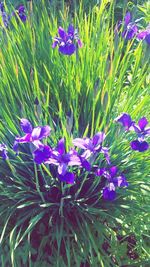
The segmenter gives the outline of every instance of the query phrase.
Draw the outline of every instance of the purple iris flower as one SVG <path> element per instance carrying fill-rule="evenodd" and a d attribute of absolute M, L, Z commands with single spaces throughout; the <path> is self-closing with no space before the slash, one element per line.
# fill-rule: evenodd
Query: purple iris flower
<path fill-rule="evenodd" d="M 92 155 L 99 152 L 103 153 L 105 155 L 106 159 L 108 162 L 109 164 L 109 157 L 108 148 L 106 147 L 102 147 L 102 142 L 104 141 L 105 137 L 105 133 L 101 132 L 99 132 L 92 137 L 94 138 L 76 138 L 73 140 L 73 144 L 78 147 L 86 151 L 81 155 L 86 159 L 88 158 Z"/>
<path fill-rule="evenodd" d="M 22 137 L 17 137 L 15 138 L 15 142 L 13 147 L 14 151 L 18 152 L 18 144 L 21 143 L 32 143 L 38 148 L 43 147 L 43 145 L 40 140 L 49 136 L 51 129 L 48 125 L 41 127 L 42 126 L 38 126 L 34 128 L 33 128 L 31 124 L 28 120 L 23 118 L 23 120 L 22 118 L 20 124 L 22 131 L 26 134 Z"/>
<path fill-rule="evenodd" d="M 26 14 L 24 5 L 20 5 L 16 10 L 17 13 L 22 22 L 26 22 L 27 17 Z"/>
<path fill-rule="evenodd" d="M 123 26 L 124 24 L 124 29 L 122 33 L 122 37 L 126 39 L 126 40 L 130 40 L 135 37 L 136 34 L 138 30 L 137 24 L 136 26 L 135 22 L 132 22 L 131 17 L 131 13 L 129 12 L 127 12 L 125 16 Z"/>
<path fill-rule="evenodd" d="M 59 37 L 55 37 L 54 39 L 54 43 L 52 44 L 52 48 L 55 48 L 58 44 L 59 48 L 59 52 L 65 55 L 69 55 L 69 56 L 73 54 L 76 50 L 76 43 L 75 45 L 76 41 L 79 47 L 82 47 L 82 43 L 80 39 L 79 38 L 77 29 L 73 29 L 75 28 L 71 25 L 68 27 L 68 31 L 66 33 L 65 30 L 61 27 L 59 27 L 58 30 Z"/>
<path fill-rule="evenodd" d="M 150 136 L 150 127 L 145 127 L 148 125 L 148 121 L 147 121 L 146 117 L 142 117 L 138 122 L 138 125 L 134 125 L 134 129 L 137 134 L 138 138 L 138 140 L 135 140 L 130 143 L 131 148 L 134 150 L 136 150 L 140 152 L 143 152 L 149 149 L 149 144 L 145 141 L 145 137 Z"/>
<path fill-rule="evenodd" d="M 126 113 L 122 113 L 120 116 L 115 119 L 115 121 L 116 121 L 122 124 L 122 125 L 127 131 L 130 130 L 135 131 L 137 135 L 138 139 L 134 140 L 130 143 L 132 150 L 137 150 L 135 151 L 143 152 L 149 149 L 149 144 L 144 139 L 150 135 L 150 127 L 145 127 L 148 125 L 148 121 L 147 121 L 146 117 L 142 117 L 138 122 L 138 125 L 136 125 L 134 121 L 133 122 L 130 115 Z"/>
<path fill-rule="evenodd" d="M 147 121 L 146 117 L 143 117 L 139 119 L 138 124 L 139 125 L 134 125 L 134 127 L 133 127 L 135 131 L 138 135 L 139 138 L 144 138 L 145 136 L 149 136 L 150 134 L 150 127 L 146 127 L 148 124 L 148 119 Z"/>
<path fill-rule="evenodd" d="M 58 166 L 58 174 L 64 176 L 66 174 L 68 166 L 81 166 L 81 161 L 76 151 L 72 149 L 67 154 L 66 152 L 65 145 L 65 141 L 63 137 L 62 139 L 60 139 L 56 148 L 56 149 L 53 150 L 49 159 L 45 161 L 45 163 L 50 164 L 52 164 Z"/>
<path fill-rule="evenodd" d="M 134 130 L 133 125 L 135 124 L 134 120 L 133 122 L 130 115 L 126 113 L 123 113 L 115 119 L 115 122 L 118 122 L 122 124 L 122 126 L 127 130 L 125 131 Z"/>
<path fill-rule="evenodd" d="M 8 159 L 7 150 L 7 146 L 4 144 L 0 144 L 0 158 L 1 156 L 4 160 Z"/>
<path fill-rule="evenodd" d="M 140 40 L 145 40 L 149 46 L 150 44 L 150 25 L 145 29 L 147 30 L 142 31 L 137 34 L 137 38 Z"/>
<path fill-rule="evenodd" d="M 115 199 L 116 197 L 116 193 L 115 191 L 117 187 L 126 187 L 128 186 L 128 182 L 126 181 L 126 177 L 122 174 L 118 175 L 118 168 L 116 166 L 112 166 L 112 167 L 108 169 L 109 168 L 102 168 L 97 170 L 96 175 L 100 176 L 104 176 L 107 180 L 107 186 L 103 188 L 103 197 L 105 200 L 109 200 L 111 201 Z"/>

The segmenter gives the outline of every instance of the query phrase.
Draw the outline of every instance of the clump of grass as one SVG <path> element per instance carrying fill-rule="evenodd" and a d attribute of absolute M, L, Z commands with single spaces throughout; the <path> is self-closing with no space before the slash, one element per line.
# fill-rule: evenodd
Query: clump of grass
<path fill-rule="evenodd" d="M 5 161 L 0 160 L 0 194 L 1 232 L 2 266 L 38 266 L 42 264 L 46 266 L 114 266 L 147 264 L 148 254 L 148 211 L 149 207 L 148 194 L 150 157 L 148 151 L 143 154 L 136 152 L 131 153 L 129 145 L 130 135 L 125 139 L 124 134 L 114 122 L 115 117 L 122 112 L 129 112 L 136 120 L 143 115 L 150 119 L 148 107 L 150 103 L 149 92 L 149 60 L 144 56 L 147 49 L 146 44 L 134 40 L 127 42 L 120 35 L 114 36 L 114 5 L 108 1 L 102 1 L 101 5 L 94 7 L 89 14 L 84 13 L 81 5 L 77 13 L 72 17 L 66 8 L 61 12 L 51 12 L 51 7 L 46 5 L 44 1 L 31 5 L 28 11 L 28 19 L 25 24 L 20 21 L 12 20 L 9 29 L 5 29 L 1 32 L 0 69 L 0 100 L 3 105 L 0 111 L 0 140 L 9 146 L 9 159 Z M 50 138 L 46 142 L 56 144 L 60 137 L 65 137 L 69 145 L 72 138 L 86 136 L 92 137 L 94 133 L 104 130 L 106 134 L 106 143 L 110 148 L 110 152 L 113 164 L 119 166 L 122 171 L 126 170 L 126 175 L 130 184 L 127 190 L 120 190 L 118 197 L 114 202 L 104 201 L 101 196 L 102 180 L 98 177 L 88 176 L 86 180 L 84 175 L 73 185 L 68 185 L 53 178 L 51 174 L 51 168 L 46 165 L 37 166 L 33 161 L 30 147 L 22 145 L 20 154 L 17 158 L 12 149 L 13 143 L 16 135 L 20 135 L 19 118 L 28 118 L 36 125 L 50 125 L 53 131 Z M 57 49 L 52 49 L 52 38 L 56 35 L 59 24 L 66 29 L 71 22 L 78 28 L 84 46 L 78 52 L 70 57 L 66 57 L 58 53 Z"/>

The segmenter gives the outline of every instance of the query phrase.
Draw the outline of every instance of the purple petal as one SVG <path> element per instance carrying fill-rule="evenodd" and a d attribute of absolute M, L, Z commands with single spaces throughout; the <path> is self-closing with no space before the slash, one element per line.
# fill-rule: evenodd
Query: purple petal
<path fill-rule="evenodd" d="M 71 166 L 81 166 L 81 161 L 79 156 L 77 155 L 69 155 L 69 160 L 68 165 Z"/>
<path fill-rule="evenodd" d="M 56 148 L 59 153 L 59 154 L 63 155 L 65 152 L 65 141 L 63 137 L 62 139 L 60 139 L 58 143 L 57 148 Z"/>
<path fill-rule="evenodd" d="M 59 42 L 58 41 L 54 41 L 52 45 L 52 48 L 55 48 L 58 44 Z"/>
<path fill-rule="evenodd" d="M 143 131 L 146 126 L 148 123 L 147 119 L 145 118 L 147 117 L 142 117 L 138 122 L 138 124 L 141 130 Z"/>
<path fill-rule="evenodd" d="M 141 40 L 145 39 L 145 38 L 147 35 L 147 31 L 143 31 L 139 33 L 138 32 L 137 37 L 140 41 Z"/>
<path fill-rule="evenodd" d="M 104 140 L 105 138 L 105 133 L 101 132 L 100 132 L 96 134 L 95 134 L 92 140 L 94 146 L 101 144 Z"/>
<path fill-rule="evenodd" d="M 88 138 L 76 138 L 71 142 L 75 145 L 73 146 L 76 146 L 83 149 L 87 149 L 88 146 L 90 142 L 90 139 Z"/>
<path fill-rule="evenodd" d="M 8 159 L 7 150 L 7 146 L 4 144 L 0 144 L 0 156 L 4 159 L 2 160 L 7 160 Z"/>
<path fill-rule="evenodd" d="M 74 26 L 73 25 L 69 25 L 68 30 L 68 34 L 74 35 Z"/>
<path fill-rule="evenodd" d="M 15 141 L 13 145 L 13 149 L 16 153 L 17 156 L 19 152 L 19 146 L 17 141 Z"/>
<path fill-rule="evenodd" d="M 21 5 L 16 9 L 20 12 L 25 12 L 25 8 L 24 5 Z"/>
<path fill-rule="evenodd" d="M 31 136 L 33 141 L 35 140 L 39 140 L 39 139 L 41 132 L 41 127 L 39 126 L 37 127 L 35 127 L 32 132 Z"/>
<path fill-rule="evenodd" d="M 109 149 L 106 147 L 102 147 L 100 152 L 103 153 L 106 160 L 108 164 L 112 163 L 110 161 Z"/>
<path fill-rule="evenodd" d="M 77 43 L 78 41 L 78 45 L 81 49 L 83 46 L 83 44 L 81 40 L 79 38 L 78 40 Z"/>
<path fill-rule="evenodd" d="M 59 175 L 59 179 L 63 182 L 66 182 L 70 184 L 73 184 L 75 180 L 75 175 L 74 174 L 70 172 L 67 172 L 63 175 Z"/>
<path fill-rule="evenodd" d="M 60 52 L 65 55 L 69 55 L 69 56 L 73 54 L 75 52 L 76 48 L 74 44 L 65 44 L 64 46 L 60 46 L 59 48 L 59 52 Z"/>
<path fill-rule="evenodd" d="M 148 36 L 145 37 L 145 40 L 149 46 L 150 44 L 150 33 L 146 35 Z"/>
<path fill-rule="evenodd" d="M 118 170 L 117 166 L 112 166 L 109 170 L 110 174 L 112 178 L 117 174 Z"/>
<path fill-rule="evenodd" d="M 62 27 L 59 27 L 58 30 L 59 36 L 64 40 L 65 40 L 67 35 L 65 31 Z"/>
<path fill-rule="evenodd" d="M 22 118 L 20 124 L 21 128 L 24 133 L 31 133 L 32 131 L 32 126 L 30 122 L 26 119 Z"/>
<path fill-rule="evenodd" d="M 24 136 L 22 137 L 16 137 L 15 141 L 19 143 L 24 143 L 31 142 L 31 134 L 29 133 Z"/>
<path fill-rule="evenodd" d="M 130 145 L 133 151 L 134 150 L 139 151 L 139 152 L 143 152 L 149 149 L 149 145 L 146 141 L 140 142 L 137 140 L 135 140 L 131 142 Z"/>
<path fill-rule="evenodd" d="M 58 166 L 58 174 L 63 175 L 66 173 L 68 165 L 64 163 L 60 163 Z"/>
<path fill-rule="evenodd" d="M 35 127 L 32 132 L 31 136 L 33 141 L 35 140 L 39 140 L 47 137 L 48 136 L 49 136 L 51 129 L 49 126 L 45 126 L 43 127 L 37 126 L 39 127 Z"/>
<path fill-rule="evenodd" d="M 91 165 L 86 159 L 81 156 L 80 157 L 81 162 L 82 166 L 82 167 L 86 169 L 86 171 L 90 171 L 91 169 Z"/>
<path fill-rule="evenodd" d="M 41 131 L 40 134 L 39 139 L 42 139 L 48 137 L 50 135 L 51 129 L 48 125 L 41 127 Z"/>
<path fill-rule="evenodd" d="M 51 154 L 51 148 L 48 146 L 43 146 L 43 147 L 42 149 L 38 149 L 33 152 L 34 158 L 35 163 L 40 164 L 46 161 L 50 158 Z"/>
<path fill-rule="evenodd" d="M 122 124 L 123 128 L 124 126 L 126 130 L 130 130 L 129 129 L 133 124 L 134 122 L 132 120 L 130 115 L 126 113 L 122 113 L 120 116 L 115 119 L 115 121 L 116 121 Z"/>
<path fill-rule="evenodd" d="M 115 190 L 110 190 L 110 188 L 106 187 L 103 189 L 103 198 L 106 200 L 112 201 L 116 198 L 116 194 Z"/>
<path fill-rule="evenodd" d="M 102 176 L 106 170 L 106 168 L 101 168 L 97 169 L 98 170 L 94 173 L 98 176 Z"/>
<path fill-rule="evenodd" d="M 131 13 L 129 12 L 127 12 L 124 18 L 124 22 L 126 26 L 128 25 L 131 20 Z"/>
<path fill-rule="evenodd" d="M 125 176 L 123 175 L 121 175 L 117 177 L 113 180 L 113 183 L 116 185 L 114 186 L 123 187 L 128 186 L 128 183 Z"/>
<path fill-rule="evenodd" d="M 133 37 L 134 39 L 134 37 L 136 34 L 138 30 L 137 26 L 135 25 L 130 25 L 130 28 L 125 30 L 122 34 L 123 38 L 124 36 L 126 40 L 131 40 Z"/>

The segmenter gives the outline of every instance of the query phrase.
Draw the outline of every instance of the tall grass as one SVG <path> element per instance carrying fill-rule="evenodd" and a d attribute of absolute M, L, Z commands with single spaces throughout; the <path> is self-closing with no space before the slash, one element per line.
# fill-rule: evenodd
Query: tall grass
<path fill-rule="evenodd" d="M 6 143 L 9 148 L 9 160 L 5 161 L 0 160 L 0 180 L 1 247 L 2 251 L 1 258 L 2 266 L 63 266 L 133 266 L 147 266 L 149 257 L 148 244 L 149 205 L 148 194 L 150 160 L 149 151 L 143 154 L 136 152 L 131 152 L 129 145 L 130 136 L 125 137 L 124 132 L 114 123 L 114 119 L 122 112 L 128 112 L 137 121 L 140 117 L 145 116 L 150 120 L 149 108 L 150 103 L 149 50 L 145 43 L 139 42 L 135 39 L 127 42 L 119 35 L 115 35 L 114 29 L 115 23 L 114 2 L 109 0 L 102 1 L 101 5 L 93 7 L 89 13 L 85 13 L 81 2 L 78 11 L 74 10 L 73 16 L 66 7 L 60 12 L 43 0 L 28 4 L 28 19 L 25 24 L 12 18 L 10 28 L 1 30 L 0 67 L 0 142 Z M 20 154 L 16 157 L 12 149 L 13 143 L 16 135 L 21 135 L 19 124 L 20 118 L 27 118 L 35 125 L 51 125 L 52 133 L 47 142 L 55 145 L 60 137 L 66 137 L 68 147 L 74 137 L 90 136 L 101 130 L 107 134 L 105 143 L 109 146 L 112 162 L 125 172 L 129 182 L 129 187 L 125 190 L 120 190 L 118 197 L 113 203 L 102 201 L 99 177 L 80 177 L 76 184 L 72 186 L 61 183 L 51 177 L 51 171 L 48 165 L 37 166 L 33 162 L 30 145 L 22 145 Z M 58 25 L 66 28 L 71 23 L 77 27 L 83 43 L 83 48 L 78 50 L 72 57 L 66 57 L 58 53 L 57 49 L 52 49 L 52 39 L 57 33 Z"/>

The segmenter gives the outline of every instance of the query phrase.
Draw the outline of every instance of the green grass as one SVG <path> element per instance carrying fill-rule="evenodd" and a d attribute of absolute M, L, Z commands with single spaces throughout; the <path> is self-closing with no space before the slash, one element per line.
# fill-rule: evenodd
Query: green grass
<path fill-rule="evenodd" d="M 114 123 L 114 119 L 122 112 L 128 112 L 137 122 L 140 117 L 145 116 L 150 120 L 150 113 L 148 108 L 150 103 L 149 51 L 145 43 L 140 43 L 135 40 L 126 43 L 121 36 L 114 36 L 115 17 L 114 4 L 107 0 L 102 2 L 100 6 L 93 7 L 89 13 L 85 13 L 81 3 L 73 17 L 67 8 L 58 11 L 54 6 L 45 5 L 43 0 L 28 8 L 28 21 L 24 24 L 14 19 L 9 29 L 1 31 L 0 66 L 0 101 L 1 105 L 0 114 L 0 142 L 4 142 L 10 147 L 9 152 L 10 159 L 5 162 L 0 159 L 0 197 L 1 201 L 0 212 L 2 219 L 0 223 L 2 252 L 1 256 L 2 266 L 45 266 L 82 266 L 148 266 L 148 261 L 150 257 L 148 249 L 149 243 L 148 229 L 149 225 L 149 175 L 150 160 L 149 151 L 143 154 L 131 151 L 129 145 L 130 136 L 125 137 L 119 126 Z M 105 144 L 109 146 L 113 165 L 119 166 L 120 170 L 125 172 L 130 185 L 127 189 L 119 191 L 117 200 L 111 203 L 102 201 L 99 186 L 100 178 L 85 177 L 83 173 L 75 186 L 63 185 L 52 177 L 49 167 L 44 165 L 38 167 L 33 163 L 31 149 L 28 145 L 22 145 L 20 154 L 17 158 L 12 150 L 15 135 L 22 135 L 19 125 L 20 118 L 27 118 L 35 125 L 51 125 L 52 133 L 46 142 L 56 145 L 59 138 L 66 137 L 68 148 L 71 144 L 72 138 L 92 135 L 97 132 L 103 130 L 107 135 Z M 57 48 L 52 50 L 52 38 L 57 35 L 58 26 L 66 27 L 72 22 L 79 30 L 80 36 L 84 47 L 71 57 L 66 57 L 58 53 Z M 43 178 L 50 187 L 50 195 L 42 190 Z M 130 251 L 139 257 L 133 259 L 126 254 Z M 136 241 L 134 245 L 130 239 L 133 234 Z M 39 103 L 35 104 L 37 98 Z"/>

